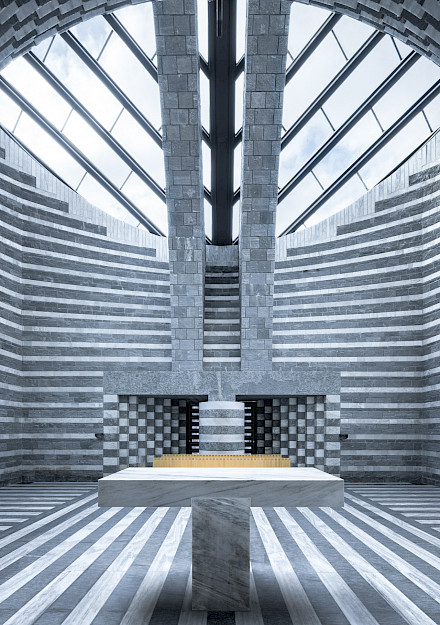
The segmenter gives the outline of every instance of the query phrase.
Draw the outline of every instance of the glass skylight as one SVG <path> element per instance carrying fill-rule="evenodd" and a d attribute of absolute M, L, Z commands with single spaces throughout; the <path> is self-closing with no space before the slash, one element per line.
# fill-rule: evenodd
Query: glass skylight
<path fill-rule="evenodd" d="M 165 175 L 160 143 L 161 120 L 158 84 L 112 27 L 111 20 L 101 16 L 77 25 L 67 34 L 49 38 L 33 49 L 31 55 L 16 60 L 2 71 L 1 75 L 61 137 L 68 139 L 80 155 L 86 156 L 98 172 L 106 176 L 111 187 L 106 189 L 58 142 L 0 88 L 0 122 L 69 185 L 89 201 L 112 215 L 135 225 L 141 225 L 126 209 L 127 203 L 135 207 L 163 232 L 167 233 L 167 215 L 163 195 Z M 314 202 L 319 202 L 324 191 L 331 190 L 330 197 L 305 223 L 309 226 L 351 203 L 382 179 L 440 126 L 440 95 L 428 104 L 373 156 L 351 171 L 341 188 L 333 189 L 335 182 L 387 132 L 440 79 L 440 68 L 425 59 L 418 58 L 409 47 L 388 35 L 380 36 L 362 61 L 347 68 L 376 33 L 370 26 L 342 16 L 289 81 L 285 89 L 283 121 L 285 133 L 293 126 L 297 128 L 290 141 L 284 140 L 280 161 L 279 183 L 281 195 L 277 218 L 277 234 L 281 233 Z M 146 2 L 118 10 L 113 14 L 154 68 L 156 52 L 152 3 Z M 292 64 L 331 15 L 327 10 L 293 2 L 290 22 L 288 67 Z M 208 61 L 208 1 L 200 0 L 198 10 L 199 52 Z M 243 56 L 245 43 L 245 0 L 237 2 L 237 61 Z M 375 90 L 409 60 L 408 69 L 371 107 L 364 104 Z M 208 78 L 200 71 L 202 125 L 208 134 L 210 127 Z M 240 133 L 243 122 L 243 73 L 236 80 L 236 133 Z M 56 90 L 57 79 L 92 116 L 87 120 Z M 211 184 L 211 151 L 205 140 L 202 147 L 204 184 L 209 193 Z M 240 186 L 242 143 L 234 149 L 234 191 Z M 211 235 L 212 209 L 205 198 L 205 224 L 207 236 Z M 233 206 L 233 237 L 238 235 L 239 202 Z M 347 74 L 337 87 L 328 89 L 341 71 Z M 92 60 L 89 64 L 74 50 L 78 45 Z M 108 134 L 107 141 L 93 121 L 93 117 Z M 308 112 L 318 97 L 319 103 L 313 113 Z M 364 107 L 353 122 L 352 117 L 360 107 Z M 107 87 L 101 78 L 107 76 L 110 82 Z M 322 153 L 328 143 L 332 150 Z"/>

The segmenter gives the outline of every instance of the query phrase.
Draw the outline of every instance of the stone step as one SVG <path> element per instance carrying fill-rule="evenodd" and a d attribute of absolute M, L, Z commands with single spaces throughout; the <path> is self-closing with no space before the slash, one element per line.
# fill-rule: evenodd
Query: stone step
<path fill-rule="evenodd" d="M 239 281 L 238 267 L 226 267 L 208 266 L 205 273 L 205 295 L 204 300 L 205 308 L 204 341 L 203 360 L 204 368 L 210 370 L 227 369 L 231 370 L 239 368 L 240 364 L 240 314 Z"/>
<path fill-rule="evenodd" d="M 237 306 L 239 303 L 239 295 L 215 294 L 217 295 L 209 295 L 205 296 L 205 302 L 216 304 L 220 306 L 229 305 Z"/>
<path fill-rule="evenodd" d="M 204 342 L 205 346 L 209 346 L 209 349 L 213 349 L 220 345 L 223 349 L 223 346 L 228 346 L 235 349 L 239 349 L 240 347 L 239 336 L 206 336 L 206 333 Z"/>
<path fill-rule="evenodd" d="M 205 274 L 212 273 L 221 273 L 223 274 L 236 273 L 238 274 L 239 269 L 237 265 L 224 266 L 210 265 L 206 265 L 205 270 Z"/>
<path fill-rule="evenodd" d="M 229 299 L 232 301 L 239 301 L 239 296 L 238 291 L 223 290 L 221 289 L 217 290 L 215 289 L 210 289 L 205 292 L 205 300 L 209 299 L 211 301 L 217 300 L 222 301 Z"/>
<path fill-rule="evenodd" d="M 239 286 L 234 284 L 226 283 L 220 283 L 222 284 L 214 283 L 210 284 L 205 284 L 205 294 L 209 293 L 213 293 L 226 294 L 230 293 L 234 295 L 239 295 Z"/>
<path fill-rule="evenodd" d="M 240 362 L 240 358 L 235 360 L 231 360 L 226 362 L 221 360 L 203 360 L 204 371 L 239 371 L 241 363 Z"/>
<path fill-rule="evenodd" d="M 217 319 L 226 320 L 230 322 L 235 320 L 236 321 L 238 320 L 236 312 L 233 310 L 222 309 L 221 313 L 215 309 L 213 310 L 205 308 L 205 313 L 206 319 Z"/>
<path fill-rule="evenodd" d="M 239 337 L 240 333 L 239 329 L 235 330 L 206 330 L 206 324 L 204 330 L 206 338 L 207 337 L 220 337 L 224 336 L 231 337 Z"/>

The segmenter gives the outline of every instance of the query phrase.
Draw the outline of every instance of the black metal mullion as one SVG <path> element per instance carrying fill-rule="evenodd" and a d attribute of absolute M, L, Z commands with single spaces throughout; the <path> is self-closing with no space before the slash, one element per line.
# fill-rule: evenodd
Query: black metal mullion
<path fill-rule="evenodd" d="M 63 39 L 84 63 L 97 77 L 113 95 L 160 147 L 162 147 L 162 139 L 161 135 L 127 96 L 116 84 L 105 71 L 82 45 L 68 30 L 60 35 Z"/>
<path fill-rule="evenodd" d="M 162 199 L 165 199 L 164 191 L 160 186 L 145 170 L 90 113 L 54 75 L 32 52 L 28 52 L 24 57 L 28 62 L 46 81 L 66 102 L 88 122 L 93 129 L 120 158 L 138 175 L 140 179 Z"/>
<path fill-rule="evenodd" d="M 284 199 L 312 170 L 334 147 L 356 124 L 400 79 L 416 62 L 420 58 L 419 54 L 413 51 L 400 63 L 363 103 L 358 108 L 312 156 L 281 190 L 279 198 Z"/>
<path fill-rule="evenodd" d="M 287 131 L 281 141 L 281 149 L 284 149 L 297 134 L 306 124 L 321 108 L 330 97 L 367 56 L 371 51 L 386 35 L 376 30 L 363 45 L 343 67 L 338 73 L 315 99 L 305 111 Z"/>
<path fill-rule="evenodd" d="M 376 154 L 401 130 L 417 115 L 436 97 L 440 94 L 440 79 L 434 85 L 389 128 L 357 159 L 307 208 L 300 216 L 296 218 L 292 224 L 282 232 L 280 236 L 286 235 L 293 232 L 309 218 L 353 176 L 360 169 Z M 281 193 L 278 200 L 281 201 Z"/>
<path fill-rule="evenodd" d="M 208 3 L 208 34 L 210 89 L 210 121 L 211 167 L 212 227 L 212 241 L 214 245 L 232 244 L 233 176 L 234 151 L 235 143 L 235 83 L 237 70 L 236 55 L 236 0 L 216 0 Z"/>
<path fill-rule="evenodd" d="M 318 47 L 325 38 L 333 29 L 342 17 L 342 14 L 332 13 L 327 19 L 295 58 L 287 69 L 286 74 L 286 84 L 288 83 Z"/>
<path fill-rule="evenodd" d="M 164 233 L 149 220 L 124 194 L 120 192 L 114 184 L 98 169 L 93 164 L 80 150 L 63 135 L 44 117 L 20 94 L 6 81 L 4 77 L 0 76 L 0 88 L 22 109 L 56 141 L 65 149 L 67 153 L 89 173 L 100 184 L 125 208 L 144 226 L 152 233 L 157 235 L 164 236 Z M 161 198 L 165 202 L 165 194 L 162 190 L 163 194 Z"/>
<path fill-rule="evenodd" d="M 126 29 L 115 15 L 111 14 L 107 14 L 103 17 L 121 40 L 138 60 L 156 82 L 158 82 L 157 68 L 152 61 Z"/>

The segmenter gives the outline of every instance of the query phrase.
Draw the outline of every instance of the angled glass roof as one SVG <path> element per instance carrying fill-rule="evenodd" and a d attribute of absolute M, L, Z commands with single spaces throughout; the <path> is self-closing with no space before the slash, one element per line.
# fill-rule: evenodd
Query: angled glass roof
<path fill-rule="evenodd" d="M 120 219 L 159 234 L 167 234 L 164 163 L 161 151 L 161 117 L 155 61 L 156 52 L 152 5 L 148 2 L 120 9 L 110 16 L 96 17 L 46 41 L 2 70 L 0 81 L 0 123 L 44 163 L 94 205 Z M 350 203 L 377 184 L 440 126 L 440 67 L 419 56 L 403 43 L 347 17 L 337 16 L 323 9 L 294 2 L 292 6 L 287 77 L 284 103 L 282 149 L 280 164 L 277 235 L 318 222 Z M 199 54 L 208 60 L 208 10 L 206 0 L 199 0 Z M 209 78 L 200 71 L 202 125 L 208 135 L 210 129 Z M 245 2 L 237 2 L 237 64 L 245 52 Z M 235 81 L 235 130 L 239 136 L 243 121 L 243 73 L 239 73 Z M 211 190 L 211 157 L 209 143 L 202 142 L 204 188 Z M 234 191 L 240 190 L 241 142 L 234 149 Z M 205 199 L 206 236 L 211 237 L 211 206 Z M 239 205 L 236 201 L 233 212 L 233 237 L 238 235 Z"/>

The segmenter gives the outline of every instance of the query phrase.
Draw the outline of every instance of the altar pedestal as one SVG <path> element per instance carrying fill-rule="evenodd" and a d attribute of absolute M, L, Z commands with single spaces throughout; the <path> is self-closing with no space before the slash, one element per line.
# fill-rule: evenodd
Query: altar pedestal
<path fill-rule="evenodd" d="M 250 583 L 250 498 L 192 498 L 192 610 L 239 611 L 248 610 L 250 605 L 249 589 Z"/>

